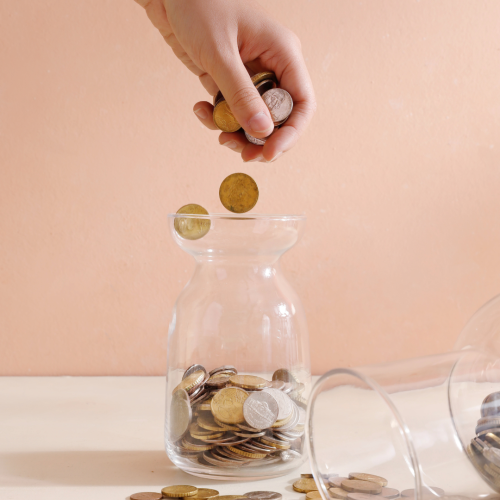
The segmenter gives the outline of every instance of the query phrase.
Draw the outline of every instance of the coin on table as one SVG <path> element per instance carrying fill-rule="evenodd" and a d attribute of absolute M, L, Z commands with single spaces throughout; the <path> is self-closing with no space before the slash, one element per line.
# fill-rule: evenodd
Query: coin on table
<path fill-rule="evenodd" d="M 213 119 L 214 123 L 221 131 L 228 132 L 235 132 L 239 130 L 241 126 L 232 113 L 228 104 L 226 100 L 221 100 L 215 105 L 213 113 Z"/>
<path fill-rule="evenodd" d="M 316 491 L 319 489 L 318 488 L 314 480 L 315 479 L 306 478 L 302 478 L 297 481 L 293 483 L 293 489 L 296 491 L 303 493 L 308 493 L 311 491 Z"/>
<path fill-rule="evenodd" d="M 388 482 L 385 478 L 379 476 L 366 473 L 360 473 L 354 472 L 349 474 L 349 479 L 368 481 L 378 484 L 382 486 L 387 486 Z"/>
<path fill-rule="evenodd" d="M 318 492 L 320 491 L 311 491 L 306 494 L 306 500 L 321 500 L 321 494 Z"/>
<path fill-rule="evenodd" d="M 219 195 L 221 202 L 226 209 L 234 213 L 245 213 L 252 209 L 257 203 L 259 196 L 259 191 L 256 183 L 249 175 L 242 173 L 234 173 L 225 178 L 221 184 L 219 191 Z"/>
<path fill-rule="evenodd" d="M 495 392 L 488 395 L 483 401 L 481 405 L 481 417 L 494 417 L 500 415 L 500 392 Z"/>
<path fill-rule="evenodd" d="M 269 136 L 262 138 L 256 138 L 252 136 L 245 131 L 245 135 L 248 141 L 253 144 L 258 145 L 264 145 L 267 140 L 272 134 L 269 135 Z"/>
<path fill-rule="evenodd" d="M 188 392 L 194 389 L 204 381 L 206 375 L 204 371 L 199 370 L 194 372 L 189 375 L 179 383 L 179 385 L 174 388 L 173 393 L 177 391 L 182 389 Z"/>
<path fill-rule="evenodd" d="M 210 499 L 218 496 L 220 492 L 214 489 L 202 488 L 198 488 L 198 491 L 196 495 L 191 498 L 198 499 Z"/>
<path fill-rule="evenodd" d="M 174 222 L 174 227 L 176 231 L 182 238 L 190 240 L 196 240 L 201 238 L 207 234 L 211 225 L 211 221 L 208 219 L 189 217 L 175 217 Z M 195 204 L 187 204 L 180 208 L 176 214 L 197 215 L 209 215 L 206 209 L 199 205 Z"/>
<path fill-rule="evenodd" d="M 337 487 L 333 487 L 328 490 L 330 494 L 330 496 L 344 500 L 346 500 L 348 495 L 347 491 L 346 491 L 341 488 Z"/>
<path fill-rule="evenodd" d="M 386 498 L 390 500 L 398 498 L 400 495 L 400 491 L 394 488 L 382 487 L 382 492 L 378 496 Z"/>
<path fill-rule="evenodd" d="M 130 495 L 130 500 L 160 500 L 162 499 L 162 495 L 161 493 L 151 492 L 139 492 L 141 493 L 137 493 Z"/>
<path fill-rule="evenodd" d="M 282 498 L 282 494 L 277 492 L 269 491 L 254 491 L 246 493 L 245 494 L 244 496 L 253 500 L 281 500 Z"/>
<path fill-rule="evenodd" d="M 188 431 L 192 416 L 192 412 L 188 394 L 185 390 L 181 389 L 174 393 L 171 401 L 170 412 L 170 439 L 174 442 L 183 437 L 186 433 Z"/>
<path fill-rule="evenodd" d="M 230 379 L 230 383 L 235 386 L 240 387 L 246 389 L 254 390 L 263 388 L 267 386 L 268 381 L 258 376 L 250 375 L 233 375 Z"/>
<path fill-rule="evenodd" d="M 347 494 L 347 500 L 375 500 L 377 497 L 377 495 L 368 494 L 366 493 L 361 493 L 351 492 Z"/>
<path fill-rule="evenodd" d="M 181 498 L 187 497 L 191 497 L 196 495 L 198 490 L 196 487 L 188 485 L 173 485 L 175 486 L 170 486 L 162 488 L 162 493 L 164 497 Z"/>
<path fill-rule="evenodd" d="M 247 497 L 240 495 L 222 495 L 217 498 L 217 500 L 235 500 L 244 499 Z"/>
<path fill-rule="evenodd" d="M 342 488 L 349 492 L 365 493 L 374 494 L 378 494 L 382 491 L 382 487 L 380 484 L 374 483 L 367 481 L 351 479 L 348 479 L 341 482 Z"/>
<path fill-rule="evenodd" d="M 243 406 L 245 401 L 249 396 L 249 394 L 241 388 L 235 387 L 221 389 L 213 398 L 211 404 L 212 412 L 215 418 L 221 422 L 228 424 L 235 424 L 244 422 Z"/>
<path fill-rule="evenodd" d="M 290 116 L 293 108 L 293 101 L 290 94 L 286 90 L 279 88 L 267 90 L 262 96 L 263 99 L 270 112 L 273 122 L 276 123 L 282 122 Z"/>
<path fill-rule="evenodd" d="M 310 479 L 314 478 L 313 474 L 311 473 L 301 473 L 301 478 L 312 478 Z"/>
<path fill-rule="evenodd" d="M 272 388 L 266 388 L 262 390 L 275 398 L 278 404 L 279 409 L 278 418 L 279 421 L 282 421 L 292 415 L 294 405 L 292 400 L 290 399 L 288 395 L 279 390 Z"/>

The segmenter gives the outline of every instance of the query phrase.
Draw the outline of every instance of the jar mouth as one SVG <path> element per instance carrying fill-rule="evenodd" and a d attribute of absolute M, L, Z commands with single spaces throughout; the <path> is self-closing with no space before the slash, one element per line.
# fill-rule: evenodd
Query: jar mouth
<path fill-rule="evenodd" d="M 206 219 L 210 220 L 221 219 L 246 220 L 268 220 L 295 221 L 306 220 L 306 214 L 254 214 L 212 213 L 207 215 L 201 214 L 185 214 L 169 213 L 168 217 L 173 219 L 178 218 Z"/>

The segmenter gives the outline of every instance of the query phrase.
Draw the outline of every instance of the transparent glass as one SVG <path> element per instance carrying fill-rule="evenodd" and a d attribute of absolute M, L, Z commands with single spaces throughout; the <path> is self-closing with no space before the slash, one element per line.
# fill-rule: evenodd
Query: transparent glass
<path fill-rule="evenodd" d="M 196 265 L 193 275 L 177 299 L 168 335 L 168 354 L 165 429 L 165 445 L 167 454 L 174 464 L 186 472 L 199 476 L 221 479 L 259 479 L 280 476 L 301 465 L 306 459 L 304 439 L 296 439 L 291 446 L 294 453 L 282 454 L 280 450 L 267 456 L 268 460 L 224 467 L 208 463 L 203 454 L 184 448 L 182 439 L 173 440 L 171 429 L 172 394 L 181 381 L 186 370 L 194 364 L 202 365 L 207 372 L 229 364 L 237 368 L 238 374 L 258 375 L 270 382 L 276 370 L 283 369 L 292 374 L 294 379 L 293 391 L 288 393 L 303 414 L 301 427 L 305 426 L 305 404 L 311 385 L 308 333 L 305 314 L 299 298 L 284 276 L 280 262 L 281 256 L 298 242 L 304 230 L 305 217 L 288 215 L 185 215 L 169 214 L 171 236 L 180 247 L 194 257 Z M 210 220 L 210 229 L 203 237 L 193 240 L 182 238 L 175 228 L 175 220 L 180 218 Z M 195 402 L 192 406 L 191 422 L 195 423 L 202 412 Z"/>
<path fill-rule="evenodd" d="M 345 477 L 354 472 L 374 474 L 388 479 L 388 487 L 408 491 L 404 494 L 418 498 L 447 495 L 462 495 L 475 498 L 489 496 L 500 489 L 500 461 L 493 455 L 488 462 L 476 446 L 483 401 L 485 397 L 500 390 L 500 363 L 496 354 L 470 348 L 466 350 L 353 369 L 335 369 L 322 376 L 315 385 L 310 396 L 306 432 L 313 471 L 323 499 L 331 498 L 329 477 L 335 474 Z M 490 446 L 488 439 L 481 433 L 481 442 Z"/>

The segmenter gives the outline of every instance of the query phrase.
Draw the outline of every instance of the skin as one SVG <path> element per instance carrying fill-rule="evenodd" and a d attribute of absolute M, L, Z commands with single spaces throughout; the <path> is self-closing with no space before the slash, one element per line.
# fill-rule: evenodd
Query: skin
<path fill-rule="evenodd" d="M 249 75 L 265 70 L 273 71 L 280 82 L 280 86 L 290 93 L 294 102 L 293 111 L 286 123 L 269 138 L 263 147 L 248 143 L 243 132 L 219 134 L 219 143 L 242 155 L 243 161 L 273 161 L 294 146 L 309 123 L 316 108 L 313 87 L 302 55 L 300 41 L 295 34 L 272 18 L 259 4 L 252 0 L 136 0 L 146 11 L 148 17 L 183 64 L 200 79 L 201 83 L 213 97 L 220 89 L 237 120 L 250 135 L 260 138 L 268 136 L 273 130 L 273 124 L 268 110 L 252 83 Z M 195 104 L 193 110 L 201 122 L 210 130 L 218 130 L 212 119 L 213 107 L 210 102 L 202 101 Z"/>

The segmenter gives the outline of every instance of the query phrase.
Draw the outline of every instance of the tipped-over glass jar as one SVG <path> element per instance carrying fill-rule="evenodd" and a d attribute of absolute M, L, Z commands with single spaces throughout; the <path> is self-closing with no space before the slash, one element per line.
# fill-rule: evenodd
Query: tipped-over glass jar
<path fill-rule="evenodd" d="M 176 243 L 196 259 L 195 273 L 178 298 L 174 309 L 168 337 L 168 351 L 165 436 L 166 451 L 173 463 L 186 472 L 199 476 L 221 479 L 259 479 L 281 476 L 305 462 L 304 433 L 307 395 L 310 391 L 310 368 L 308 334 L 304 310 L 297 295 L 284 277 L 280 264 L 280 257 L 297 243 L 303 231 L 306 217 L 285 215 L 203 215 L 169 214 L 171 232 Z"/>

